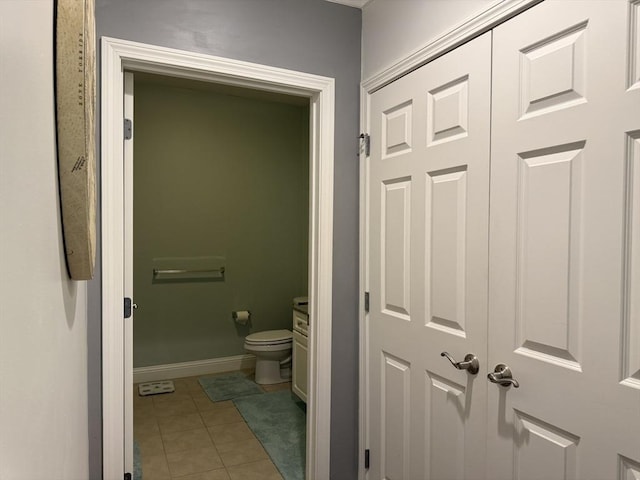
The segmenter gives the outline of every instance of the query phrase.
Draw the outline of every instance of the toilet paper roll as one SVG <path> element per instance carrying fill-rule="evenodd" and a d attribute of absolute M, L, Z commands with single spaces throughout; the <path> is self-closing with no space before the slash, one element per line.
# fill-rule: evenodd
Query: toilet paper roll
<path fill-rule="evenodd" d="M 250 314 L 251 315 L 249 311 L 233 311 L 232 314 L 233 318 L 235 322 L 241 325 L 245 325 L 249 322 L 250 318 Z"/>

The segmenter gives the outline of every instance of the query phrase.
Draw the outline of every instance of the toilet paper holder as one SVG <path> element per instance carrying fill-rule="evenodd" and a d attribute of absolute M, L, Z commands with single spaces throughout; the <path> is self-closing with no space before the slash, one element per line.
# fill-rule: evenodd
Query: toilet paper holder
<path fill-rule="evenodd" d="M 232 317 L 234 321 L 235 322 L 242 325 L 245 325 L 250 321 L 251 317 L 251 312 L 247 310 L 245 311 L 232 311 Z"/>

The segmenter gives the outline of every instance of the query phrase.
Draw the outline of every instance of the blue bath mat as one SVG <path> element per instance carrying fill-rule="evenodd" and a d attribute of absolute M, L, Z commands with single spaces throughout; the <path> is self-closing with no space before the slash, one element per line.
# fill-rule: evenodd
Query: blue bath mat
<path fill-rule="evenodd" d="M 261 443 L 282 475 L 285 480 L 304 480 L 306 441 L 306 405 L 300 401 L 288 389 L 276 392 L 250 396 L 235 399 L 234 403 L 249 426 Z"/>
<path fill-rule="evenodd" d="M 211 377 L 203 377 L 198 380 L 206 393 L 213 402 L 229 400 L 239 397 L 263 393 L 263 391 L 256 383 L 248 379 L 241 371 L 228 374 Z"/>

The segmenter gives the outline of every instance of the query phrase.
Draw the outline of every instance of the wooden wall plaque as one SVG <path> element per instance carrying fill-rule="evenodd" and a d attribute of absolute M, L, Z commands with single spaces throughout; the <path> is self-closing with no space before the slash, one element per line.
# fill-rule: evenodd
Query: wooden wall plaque
<path fill-rule="evenodd" d="M 95 174 L 95 109 L 96 93 L 94 0 L 56 0 L 56 53 L 55 58 L 57 150 L 65 255 L 70 277 L 75 280 L 92 279 L 95 263 L 96 235 L 95 216 L 96 203 Z"/>

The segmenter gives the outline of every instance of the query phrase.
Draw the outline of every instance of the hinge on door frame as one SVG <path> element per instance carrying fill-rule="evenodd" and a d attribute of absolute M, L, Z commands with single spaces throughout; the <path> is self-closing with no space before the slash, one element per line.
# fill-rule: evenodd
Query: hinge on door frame
<path fill-rule="evenodd" d="M 132 299 L 128 297 L 124 297 L 124 318 L 126 319 L 131 317 L 132 313 Z"/>
<path fill-rule="evenodd" d="M 361 133 L 358 138 L 360 139 L 360 145 L 359 154 L 362 154 L 364 152 L 365 157 L 370 155 L 370 135 L 365 133 Z"/>
<path fill-rule="evenodd" d="M 366 449 L 364 455 L 364 467 L 365 469 L 369 469 L 370 467 L 370 450 L 368 449 Z"/>
<path fill-rule="evenodd" d="M 132 122 L 130 119 L 126 118 L 124 120 L 124 140 L 128 140 L 132 138 Z"/>
<path fill-rule="evenodd" d="M 369 292 L 364 292 L 364 308 L 366 313 L 368 313 L 370 309 L 370 296 Z"/>
<path fill-rule="evenodd" d="M 124 480 L 132 480 L 132 474 L 128 472 L 126 473 L 124 473 Z"/>

